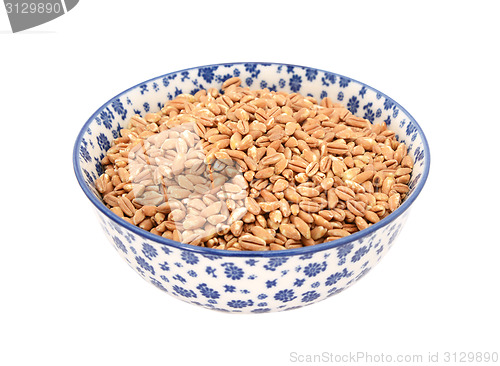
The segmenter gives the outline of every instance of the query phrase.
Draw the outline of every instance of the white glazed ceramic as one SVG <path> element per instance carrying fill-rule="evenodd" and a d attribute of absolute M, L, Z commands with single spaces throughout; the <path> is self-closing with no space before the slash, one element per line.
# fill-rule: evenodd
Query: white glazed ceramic
<path fill-rule="evenodd" d="M 76 141 L 74 151 L 74 169 L 80 186 L 95 207 L 102 229 L 119 254 L 139 275 L 159 289 L 181 300 L 210 309 L 230 312 L 257 313 L 292 309 L 317 302 L 345 290 L 369 272 L 383 257 L 394 243 L 406 220 L 409 210 L 425 183 L 429 170 L 430 158 L 428 145 L 421 129 L 411 115 L 392 99 L 369 86 L 346 77 L 329 72 L 301 66 L 271 63 L 231 63 L 198 67 L 167 74 L 141 83 L 112 98 L 96 111 L 84 125 Z M 312 96 L 319 100 L 326 96 L 345 105 L 353 113 L 376 123 L 384 121 L 396 134 L 398 140 L 406 143 L 415 163 L 408 197 L 394 213 L 365 230 L 335 241 L 305 248 L 263 252 L 236 252 L 197 247 L 172 241 L 147 232 L 124 221 L 106 208 L 94 187 L 94 181 L 102 172 L 101 161 L 114 138 L 118 137 L 119 129 L 127 126 L 130 116 L 159 110 L 165 101 L 181 93 L 194 93 L 200 89 L 219 88 L 225 79 L 238 75 L 246 86 L 258 89 L 283 90 Z"/>

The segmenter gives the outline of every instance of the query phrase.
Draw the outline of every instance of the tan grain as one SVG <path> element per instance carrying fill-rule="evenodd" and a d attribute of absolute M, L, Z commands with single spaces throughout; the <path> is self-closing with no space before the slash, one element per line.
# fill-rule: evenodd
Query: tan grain
<path fill-rule="evenodd" d="M 266 90 L 256 91 L 241 87 L 241 78 L 233 77 L 226 80 L 219 89 L 200 90 L 194 95 L 182 94 L 167 102 L 160 112 L 131 117 L 129 127 L 122 130 L 102 160 L 104 173 L 96 179 L 95 185 L 104 202 L 116 215 L 141 228 L 163 237 L 196 245 L 228 250 L 281 250 L 319 244 L 325 241 L 338 239 L 376 223 L 398 208 L 409 192 L 413 163 L 405 144 L 398 142 L 384 123 L 372 125 L 365 119 L 352 115 L 347 109 L 325 97 L 319 104 L 314 98 Z M 181 226 L 183 235 L 178 231 L 176 224 Z"/>

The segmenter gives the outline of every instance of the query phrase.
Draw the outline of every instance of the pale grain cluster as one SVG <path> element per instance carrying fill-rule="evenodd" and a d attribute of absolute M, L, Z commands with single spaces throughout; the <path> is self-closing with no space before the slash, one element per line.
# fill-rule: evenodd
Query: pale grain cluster
<path fill-rule="evenodd" d="M 110 210 L 129 222 L 157 235 L 189 244 L 227 250 L 278 250 L 314 245 L 344 237 L 376 223 L 397 209 L 408 193 L 413 162 L 404 143 L 399 143 L 392 132 L 383 124 L 372 125 L 369 121 L 354 115 L 341 105 L 326 98 L 319 103 L 312 97 L 305 97 L 297 93 L 274 92 L 240 87 L 240 78 L 232 78 L 223 83 L 221 93 L 217 89 L 201 90 L 194 95 L 182 94 L 167 102 L 160 112 L 131 117 L 129 129 L 122 129 L 102 162 L 105 172 L 96 181 L 96 186 Z"/>

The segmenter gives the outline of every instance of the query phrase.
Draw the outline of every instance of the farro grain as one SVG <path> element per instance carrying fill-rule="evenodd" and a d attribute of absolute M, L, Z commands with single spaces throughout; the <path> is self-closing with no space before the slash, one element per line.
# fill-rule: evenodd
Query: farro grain
<path fill-rule="evenodd" d="M 191 244 L 229 250 L 279 250 L 302 247 L 340 238 L 376 223 L 398 208 L 408 193 L 413 161 L 407 154 L 406 145 L 396 141 L 394 132 L 387 129 L 386 124 L 372 125 L 365 119 L 352 115 L 347 109 L 325 97 L 319 104 L 314 98 L 266 90 L 254 91 L 241 87 L 241 80 L 236 77 L 224 81 L 221 95 L 216 88 L 198 91 L 195 95 L 182 94 L 167 102 L 160 112 L 131 117 L 129 128 L 122 129 L 102 161 L 104 173 L 95 181 L 96 188 L 111 211 L 130 222 L 157 235 Z"/>

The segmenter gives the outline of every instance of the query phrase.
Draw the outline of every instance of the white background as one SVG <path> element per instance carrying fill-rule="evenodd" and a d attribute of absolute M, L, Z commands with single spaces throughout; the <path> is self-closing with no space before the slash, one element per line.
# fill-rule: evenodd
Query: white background
<path fill-rule="evenodd" d="M 478 351 L 500 352 L 499 281 L 500 277 L 499 202 L 500 82 L 498 42 L 500 32 L 495 1 L 422 1 L 418 2 L 388 1 L 282 1 L 222 2 L 83 0 L 62 18 L 21 33 L 12 35 L 5 10 L 0 6 L 0 190 L 1 194 L 0 309 L 0 365 L 293 365 L 292 352 L 300 354 L 368 352 L 374 355 L 422 354 L 425 361 L 429 353 L 459 352 Z M 289 312 L 255 315 L 232 315 L 200 309 L 162 293 L 135 274 L 105 239 L 91 206 L 76 182 L 72 166 L 72 145 L 82 125 L 100 105 L 123 90 L 146 79 L 188 67 L 230 61 L 267 61 L 297 64 L 328 70 L 365 82 L 394 98 L 416 118 L 428 137 L 432 155 L 431 172 L 426 186 L 415 203 L 406 225 L 391 252 L 368 276 L 344 293 L 314 305 Z"/>

